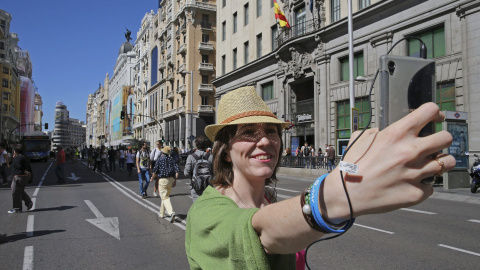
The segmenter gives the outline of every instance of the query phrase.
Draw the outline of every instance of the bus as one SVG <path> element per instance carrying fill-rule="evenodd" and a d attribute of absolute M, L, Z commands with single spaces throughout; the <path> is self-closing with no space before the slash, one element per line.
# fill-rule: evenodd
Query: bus
<path fill-rule="evenodd" d="M 49 136 L 42 133 L 37 135 L 24 135 L 22 138 L 21 143 L 26 156 L 31 160 L 39 160 L 48 161 L 50 155 L 51 143 Z"/>

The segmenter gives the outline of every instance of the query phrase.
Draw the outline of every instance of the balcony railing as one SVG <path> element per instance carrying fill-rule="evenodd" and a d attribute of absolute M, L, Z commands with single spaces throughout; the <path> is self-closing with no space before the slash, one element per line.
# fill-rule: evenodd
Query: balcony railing
<path fill-rule="evenodd" d="M 177 113 L 180 114 L 184 114 L 186 111 L 185 106 L 181 106 L 177 109 Z"/>
<path fill-rule="evenodd" d="M 214 70 L 213 64 L 209 63 L 199 63 L 199 70 L 202 71 L 208 71 L 213 72 Z"/>
<path fill-rule="evenodd" d="M 161 70 L 165 69 L 165 62 L 164 61 L 160 61 L 158 65 L 158 69 Z"/>
<path fill-rule="evenodd" d="M 210 29 L 212 28 L 212 24 L 208 22 L 202 22 L 204 21 L 200 22 L 201 28 L 202 29 Z"/>
<path fill-rule="evenodd" d="M 308 20 L 295 25 L 294 25 L 290 28 L 285 28 L 281 31 L 276 39 L 277 44 L 277 48 L 286 42 L 297 37 L 307 34 L 311 33 L 320 29 L 320 22 L 317 20 Z"/>
<path fill-rule="evenodd" d="M 187 49 L 187 47 L 186 43 L 184 43 L 181 45 L 180 46 L 177 51 L 177 54 L 182 54 L 186 53 Z"/>
<path fill-rule="evenodd" d="M 179 86 L 177 90 L 177 93 L 183 95 L 187 94 L 186 93 L 186 85 L 184 84 L 180 86 Z"/>
<path fill-rule="evenodd" d="M 178 73 L 180 73 L 186 70 L 186 64 L 184 63 L 185 64 L 181 64 L 178 68 Z"/>
<path fill-rule="evenodd" d="M 167 91 L 167 99 L 173 99 L 174 98 L 174 94 L 173 91 L 169 91 L 168 93 Z"/>
<path fill-rule="evenodd" d="M 211 105 L 198 105 L 198 112 L 201 113 L 214 113 L 213 108 L 213 106 Z"/>
<path fill-rule="evenodd" d="M 199 42 L 199 50 L 209 51 L 213 51 L 214 49 L 214 47 L 212 43 L 206 42 Z"/>
<path fill-rule="evenodd" d="M 199 94 L 208 94 L 213 93 L 213 85 L 211 84 L 199 84 L 198 86 L 198 90 Z"/>
<path fill-rule="evenodd" d="M 181 31 L 182 33 L 186 33 L 186 23 L 184 22 L 181 26 Z"/>
<path fill-rule="evenodd" d="M 173 73 L 169 73 L 166 78 L 166 79 L 170 81 L 173 80 Z"/>
<path fill-rule="evenodd" d="M 164 119 L 178 115 L 177 114 L 177 109 L 172 109 L 168 111 L 163 114 Z"/>

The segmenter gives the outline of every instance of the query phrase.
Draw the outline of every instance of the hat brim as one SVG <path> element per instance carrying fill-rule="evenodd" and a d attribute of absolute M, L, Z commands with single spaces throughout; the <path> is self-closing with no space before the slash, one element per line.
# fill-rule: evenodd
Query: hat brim
<path fill-rule="evenodd" d="M 250 117 L 246 117 L 238 119 L 226 124 L 220 124 L 208 125 L 205 129 L 205 133 L 208 138 L 213 142 L 215 142 L 215 138 L 219 131 L 226 126 L 245 124 L 266 123 L 279 124 L 284 128 L 288 127 L 288 126 L 292 123 L 288 122 L 281 121 L 275 118 L 267 116 L 248 116 Z"/>

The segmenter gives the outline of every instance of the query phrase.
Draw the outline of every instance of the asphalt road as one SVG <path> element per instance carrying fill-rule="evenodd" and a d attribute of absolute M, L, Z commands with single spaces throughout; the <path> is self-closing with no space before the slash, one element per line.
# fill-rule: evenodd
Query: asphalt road
<path fill-rule="evenodd" d="M 184 249 L 186 215 L 191 204 L 187 179 L 180 179 L 173 190 L 172 203 L 178 217 L 173 224 L 156 216 L 162 199 L 152 197 L 153 186 L 149 187 L 149 198 L 144 200 L 140 198 L 138 180 L 136 173 L 129 177 L 126 172 L 119 171 L 99 174 L 87 169 L 82 161 L 76 163 L 68 162 L 66 172 L 70 178 L 65 185 L 57 185 L 54 171 L 55 165 L 50 162 L 32 163 L 35 174 L 34 184 L 27 187 L 27 192 L 35 202 L 34 211 L 17 214 L 6 214 L 11 208 L 11 190 L 6 187 L 0 188 L 0 233 L 6 233 L 7 237 L 0 244 L 0 269 L 189 269 Z M 400 210 L 386 214 L 360 217 L 350 231 L 338 238 L 317 243 L 308 250 L 308 262 L 312 269 L 477 269 L 480 262 L 480 193 L 470 195 L 464 190 L 447 191 L 437 188 L 437 192 L 425 202 L 412 208 Z M 280 200 L 299 195 L 313 180 L 281 177 L 276 189 Z"/>

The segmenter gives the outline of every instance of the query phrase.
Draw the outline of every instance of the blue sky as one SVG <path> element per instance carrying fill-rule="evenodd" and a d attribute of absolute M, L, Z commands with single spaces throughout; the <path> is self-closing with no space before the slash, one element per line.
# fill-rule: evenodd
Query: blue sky
<path fill-rule="evenodd" d="M 12 15 L 10 31 L 19 35 L 19 47 L 29 52 L 33 66 L 33 79 L 43 102 L 43 123 L 49 123 L 49 130 L 53 130 L 54 124 L 55 103 L 60 100 L 65 104 L 70 112 L 70 117 L 85 121 L 88 95 L 98 89 L 99 83 L 103 85 L 106 74 L 112 76 L 119 49 L 122 44 L 126 40 L 124 34 L 127 27 L 132 33 L 130 43 L 134 44 L 143 16 L 152 10 L 157 14 L 158 0 L 84 0 L 80 1 L 64 0 L 7 0 L 0 3 L 0 8 Z"/>

